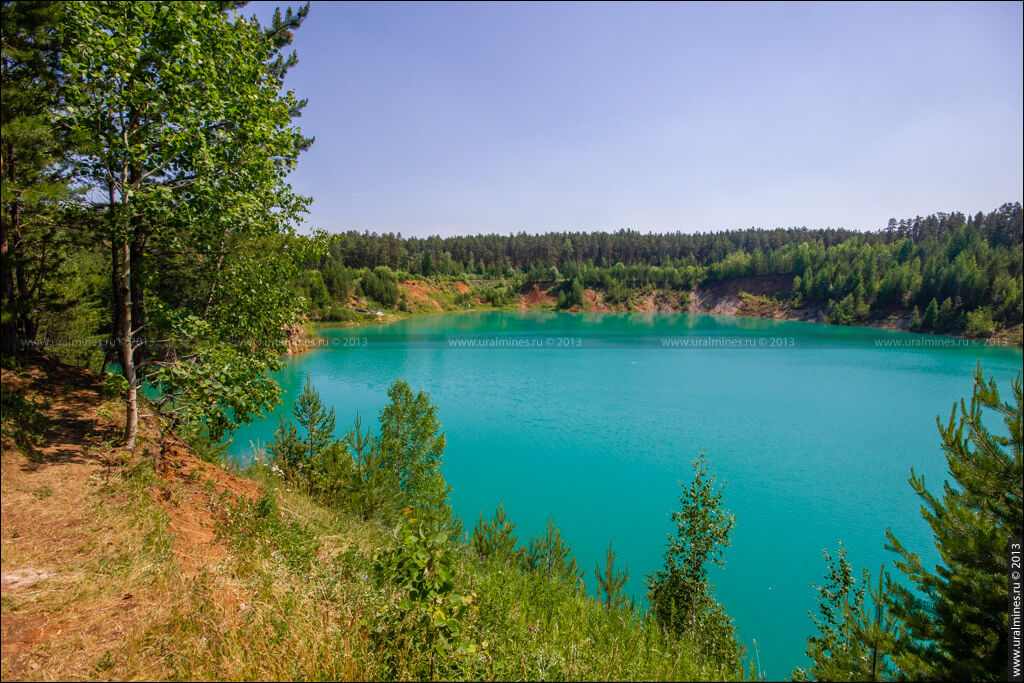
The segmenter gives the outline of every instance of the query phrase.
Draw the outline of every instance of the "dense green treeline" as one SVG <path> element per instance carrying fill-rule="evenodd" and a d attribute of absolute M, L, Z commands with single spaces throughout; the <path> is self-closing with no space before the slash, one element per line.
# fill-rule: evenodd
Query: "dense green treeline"
<path fill-rule="evenodd" d="M 706 234 L 644 235 L 630 230 L 613 233 L 554 233 L 543 235 L 481 236 L 425 239 L 352 232 L 332 237 L 326 255 L 306 275 L 310 279 L 318 269 L 326 287 L 304 289 L 315 310 L 323 311 L 352 294 L 367 296 L 385 307 L 400 307 L 398 281 L 405 278 L 441 276 L 503 280 L 481 292 L 482 298 L 496 305 L 506 305 L 516 289 L 530 282 L 564 282 L 558 309 L 584 303 L 580 286 L 603 290 L 606 303 L 624 302 L 635 289 L 655 287 L 688 292 L 695 286 L 746 277 L 770 275 L 791 278 L 792 285 L 780 292 L 793 306 L 821 308 L 832 323 L 852 324 L 892 313 L 911 313 L 912 328 L 924 331 L 961 331 L 979 335 L 1021 323 L 1024 306 L 1021 204 L 1006 204 L 986 215 L 941 214 L 895 222 L 884 231 L 865 233 L 829 230 L 752 230 Z"/>
<path fill-rule="evenodd" d="M 1007 204 L 988 215 L 939 214 L 899 221 L 891 220 L 887 230 L 866 233 L 842 229 L 752 229 L 705 233 L 644 234 L 634 230 L 611 232 L 555 232 L 544 234 L 485 235 L 417 238 L 391 234 L 347 232 L 333 237 L 330 246 L 331 259 L 349 267 L 372 268 L 381 265 L 419 275 L 458 275 L 470 273 L 492 278 L 510 276 L 509 268 L 525 272 L 533 268 L 565 268 L 573 264 L 589 264 L 601 267 L 621 263 L 625 265 L 711 265 L 738 251 L 749 253 L 772 251 L 791 244 L 820 242 L 827 248 L 856 237 L 868 242 L 890 242 L 905 237 L 916 242 L 930 237 L 941 238 L 963 225 L 969 225 L 994 246 L 1010 247 L 1021 244 L 1020 206 Z"/>

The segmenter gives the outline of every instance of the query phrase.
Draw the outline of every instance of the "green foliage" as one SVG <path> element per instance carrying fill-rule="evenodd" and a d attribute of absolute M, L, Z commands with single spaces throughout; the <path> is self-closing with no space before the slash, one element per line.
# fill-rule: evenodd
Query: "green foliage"
<path fill-rule="evenodd" d="M 398 301 L 399 291 L 396 280 L 389 270 L 385 271 L 378 269 L 374 271 L 364 271 L 360 279 L 362 291 L 367 296 L 385 307 L 390 308 L 394 307 Z"/>
<path fill-rule="evenodd" d="M 628 229 L 614 233 L 550 233 L 542 235 L 484 235 L 444 238 L 403 238 L 397 235 L 350 232 L 332 237 L 331 256 L 334 263 L 350 268 L 400 267 L 428 276 L 474 273 L 489 279 L 514 279 L 527 282 L 562 282 L 557 307 L 570 308 L 584 301 L 572 284 L 577 279 L 583 288 L 603 289 L 606 303 L 625 303 L 631 293 L 655 286 L 686 293 L 699 283 L 767 275 L 792 276 L 793 303 L 827 309 L 836 322 L 856 323 L 917 307 L 922 311 L 936 297 L 936 321 L 939 303 L 950 297 L 954 310 L 946 329 L 957 329 L 964 314 L 987 305 L 995 323 L 1011 326 L 1024 319 L 1024 277 L 1022 273 L 1022 211 L 1020 203 L 1005 204 L 987 215 L 939 214 L 891 223 L 887 229 L 866 234 L 843 230 L 744 230 L 719 233 L 646 235 Z M 486 297 L 496 305 L 504 305 L 502 296 Z"/>
<path fill-rule="evenodd" d="M 474 527 L 472 535 L 472 545 L 475 552 L 483 559 L 492 559 L 504 562 L 514 561 L 518 555 L 517 548 L 518 539 L 514 532 L 514 525 L 507 517 L 502 504 L 499 505 L 492 518 L 485 522 L 481 511 L 477 524 Z"/>
<path fill-rule="evenodd" d="M 923 501 L 922 513 L 932 530 L 943 561 L 933 572 L 925 567 L 917 554 L 904 547 L 889 530 L 887 547 L 900 555 L 896 565 L 912 583 L 913 589 L 897 585 L 891 609 L 906 627 L 909 636 L 901 650 L 900 669 L 911 678 L 958 680 L 1001 680 L 1005 677 L 1008 646 L 1006 625 L 1008 540 L 1024 535 L 1024 508 L 1022 502 L 1024 439 L 1022 432 L 1023 401 L 1021 375 L 1011 384 L 1013 399 L 1002 403 L 994 380 L 984 381 L 980 364 L 974 375 L 974 389 L 969 407 L 962 399 L 945 426 L 937 420 L 949 470 L 955 483 L 945 483 L 941 499 L 928 491 L 923 478 L 911 473 L 910 484 Z M 986 411 L 1002 418 L 1006 435 L 990 432 L 981 422 Z"/>
<path fill-rule="evenodd" d="M 4 433 L 12 434 L 17 445 L 24 450 L 28 450 L 42 438 L 49 422 L 41 412 L 46 407 L 44 403 L 32 400 L 19 391 L 15 391 L 4 385 L 0 385 L 0 421 L 2 421 Z"/>
<path fill-rule="evenodd" d="M 481 297 L 496 307 L 503 307 L 512 304 L 517 296 L 514 286 L 500 286 L 490 287 L 483 290 Z"/>
<path fill-rule="evenodd" d="M 377 441 L 366 431 L 362 431 L 361 420 L 357 414 L 354 427 L 346 437 L 346 442 L 352 454 L 353 462 L 345 487 L 348 507 L 363 520 L 367 520 L 395 505 L 395 501 L 399 496 L 399 485 L 397 475 L 387 464 Z"/>
<path fill-rule="evenodd" d="M 334 302 L 320 272 L 316 270 L 307 270 L 302 275 L 297 284 L 298 289 L 308 304 L 310 312 L 319 317 L 322 311 L 328 310 Z"/>
<path fill-rule="evenodd" d="M 279 416 L 279 424 L 274 433 L 274 438 L 267 448 L 271 463 L 280 469 L 285 477 L 293 481 L 300 480 L 305 469 L 304 461 L 307 452 L 299 437 L 298 430 L 292 421 L 285 422 L 283 416 Z"/>
<path fill-rule="evenodd" d="M 334 434 L 335 428 L 335 413 L 333 406 L 329 411 L 324 407 L 319 395 L 313 386 L 310 378 L 307 374 L 303 389 L 296 401 L 294 409 L 295 418 L 302 431 L 301 437 L 305 453 L 303 474 L 312 490 L 314 477 L 313 471 L 319 469 L 322 454 L 335 442 Z"/>
<path fill-rule="evenodd" d="M 332 442 L 320 451 L 311 470 L 308 488 L 318 500 L 331 507 L 339 509 L 344 508 L 348 500 L 348 490 L 347 485 L 353 476 L 355 469 L 355 463 L 346 440 L 340 440 Z"/>
<path fill-rule="evenodd" d="M 459 657 L 474 654 L 478 648 L 466 635 L 465 622 L 475 603 L 475 594 L 463 595 L 455 592 L 455 559 L 446 533 L 433 531 L 410 515 L 400 531 L 398 546 L 378 555 L 375 559 L 374 568 L 378 583 L 395 587 L 401 599 L 379 613 L 372 634 L 380 647 L 392 657 L 399 652 L 414 662 L 412 668 L 424 678 L 435 679 L 457 671 Z"/>
<path fill-rule="evenodd" d="M 722 490 L 716 487 L 716 478 L 702 452 L 693 464 L 694 477 L 688 489 L 684 484 L 680 510 L 672 512 L 672 520 L 676 525 L 676 533 L 667 535 L 668 544 L 664 567 L 647 577 L 648 598 L 652 614 L 665 629 L 676 634 L 685 633 L 700 641 L 702 649 L 710 656 L 738 667 L 744 650 L 735 639 L 735 628 L 719 603 L 714 599 L 706 565 L 709 561 L 719 566 L 724 566 L 724 549 L 728 547 L 735 520 L 733 515 L 722 509 Z"/>
<path fill-rule="evenodd" d="M 1008 644 L 1005 618 L 1008 595 L 1008 541 L 1021 536 L 1024 524 L 1022 476 L 1024 394 L 1020 374 L 1012 384 L 1013 402 L 1001 402 L 994 380 L 984 381 L 980 364 L 974 375 L 974 387 L 970 408 L 962 399 L 945 426 L 937 420 L 949 470 L 955 483 L 946 482 L 941 500 L 927 490 L 924 480 L 911 472 L 910 484 L 923 500 L 922 513 L 932 529 L 943 563 L 928 571 L 917 554 L 904 547 L 889 529 L 887 548 L 899 554 L 896 566 L 910 581 L 911 587 L 894 583 L 882 567 L 874 590 L 867 570 L 858 586 L 841 546 L 836 563 L 825 553 L 829 563 L 828 584 L 819 590 L 819 617 L 811 616 L 820 634 L 808 639 L 808 654 L 813 663 L 809 670 L 795 670 L 794 680 L 1002 680 L 1006 674 Z M 991 433 L 981 422 L 986 410 L 1003 417 L 1005 435 Z"/>
<path fill-rule="evenodd" d="M 594 576 L 597 582 L 597 596 L 607 609 L 615 609 L 630 606 L 630 601 L 624 596 L 622 591 L 629 577 L 628 564 L 624 572 L 616 571 L 614 565 L 615 555 L 611 542 L 607 552 L 604 572 L 600 572 L 600 566 L 595 566 Z"/>
<path fill-rule="evenodd" d="M 813 661 L 808 670 L 797 668 L 790 677 L 796 681 L 818 680 L 823 681 L 875 681 L 895 678 L 899 674 L 892 658 L 902 637 L 901 631 L 889 604 L 894 587 L 883 565 L 880 570 L 877 588 L 872 590 L 870 573 L 865 569 L 860 583 L 853 575 L 852 569 L 846 557 L 846 549 L 841 544 L 834 560 L 826 550 L 823 555 L 828 566 L 825 586 L 813 586 L 819 594 L 818 615 L 810 614 L 819 634 L 807 639 L 807 656 Z M 865 592 L 869 592 L 870 604 L 865 599 Z"/>
<path fill-rule="evenodd" d="M 583 572 L 578 568 L 576 559 L 572 554 L 572 548 L 563 539 L 560 531 L 554 523 L 553 516 L 549 516 L 544 535 L 531 538 L 521 555 L 521 566 L 524 571 L 534 571 L 539 572 L 547 576 L 556 577 L 575 587 L 582 587 Z"/>
<path fill-rule="evenodd" d="M 925 330 L 936 330 L 939 318 L 938 309 L 938 304 L 935 298 L 933 297 L 928 304 L 924 314 L 921 320 L 921 328 Z"/>
<path fill-rule="evenodd" d="M 123 374 L 111 371 L 106 371 L 103 376 L 104 395 L 110 398 L 118 397 L 122 397 L 127 390 L 127 382 L 124 377 Z"/>
<path fill-rule="evenodd" d="M 321 271 L 323 281 L 326 288 L 331 299 L 335 301 L 347 301 L 352 288 L 353 275 L 351 271 L 332 259 L 325 259 L 325 263 Z"/>
<path fill-rule="evenodd" d="M 230 342 L 212 341 L 208 335 L 216 335 L 210 324 L 194 316 L 187 316 L 170 325 L 173 334 L 181 336 L 176 339 L 192 341 L 192 362 L 182 362 L 177 358 L 162 360 L 154 358 L 147 362 L 151 372 L 146 377 L 161 396 L 155 406 L 168 417 L 172 428 L 189 428 L 196 432 L 205 427 L 212 439 L 219 440 L 237 425 L 249 423 L 277 400 L 278 387 L 267 374 L 284 366 L 278 356 L 268 349 L 257 350 L 245 349 Z"/>
<path fill-rule="evenodd" d="M 567 286 L 559 295 L 557 300 L 556 307 L 560 309 L 568 309 L 577 306 L 584 307 L 586 302 L 584 288 L 581 281 L 578 277 L 572 279 Z"/>
<path fill-rule="evenodd" d="M 61 52 L 62 105 L 56 112 L 61 127 L 82 139 L 75 153 L 78 184 L 101 203 L 85 212 L 96 249 L 107 250 L 114 315 L 109 329 L 117 340 L 121 365 L 128 383 L 126 441 L 133 444 L 137 417 L 136 391 L 145 381 L 157 384 L 164 399 L 156 405 L 176 426 L 182 422 L 204 422 L 215 438 L 260 414 L 276 402 L 276 385 L 265 376 L 275 368 L 283 327 L 296 319 L 298 301 L 290 287 L 318 242 L 292 239 L 294 228 L 310 200 L 295 194 L 284 180 L 309 142 L 290 123 L 304 105 L 280 85 L 294 57 L 284 59 L 279 51 L 291 41 L 291 29 L 267 32 L 254 20 L 228 18 L 219 2 L 65 3 L 58 39 L 76 48 Z M 160 347 L 137 344 L 136 337 L 142 329 L 150 339 L 162 339 Z M 294 29 L 302 17 L 292 16 L 284 20 Z"/>
<path fill-rule="evenodd" d="M 996 327 L 995 323 L 992 318 L 990 309 L 986 307 L 982 307 L 966 313 L 965 333 L 970 336 L 982 337 L 991 335 L 995 331 Z"/>
<path fill-rule="evenodd" d="M 379 447 L 384 459 L 384 464 L 394 472 L 400 483 L 404 504 L 417 509 L 436 507 L 437 493 L 445 487 L 440 472 L 446 441 L 437 418 L 437 408 L 430 401 L 429 394 L 422 391 L 415 393 L 404 380 L 398 379 L 389 388 L 387 394 L 390 401 L 380 414 L 380 438 Z"/>
<path fill-rule="evenodd" d="M 919 311 L 917 306 L 914 306 L 912 311 L 911 316 L 909 323 L 909 327 L 913 330 L 917 330 L 921 328 L 923 324 L 921 315 Z"/>
<path fill-rule="evenodd" d="M 611 283 L 605 291 L 604 296 L 605 303 L 614 304 L 622 303 L 629 300 L 629 289 L 620 281 L 612 279 Z"/>
<path fill-rule="evenodd" d="M 436 531 L 445 533 L 449 538 L 462 538 L 464 530 L 461 518 L 450 505 L 449 500 L 452 489 L 442 478 L 429 499 L 417 509 L 423 524 L 426 528 Z"/>
<path fill-rule="evenodd" d="M 947 297 L 939 307 L 938 317 L 936 324 L 936 329 L 940 331 L 947 331 L 956 325 L 958 320 L 957 308 L 951 297 Z"/>
<path fill-rule="evenodd" d="M 227 509 L 226 522 L 221 530 L 238 550 L 253 558 L 282 557 L 290 569 L 305 573 L 311 568 L 315 561 L 320 542 L 316 535 L 311 529 L 297 521 L 286 521 L 283 517 L 275 497 L 269 493 L 254 502 L 240 496 L 235 504 Z"/>
<path fill-rule="evenodd" d="M 0 57 L 0 88 L 4 91 L 0 108 L 0 168 L 3 178 L 0 188 L 0 225 L 3 247 L 0 266 L 1 350 L 5 355 L 36 341 L 40 319 L 78 304 L 80 293 L 67 290 L 71 274 L 62 265 L 76 250 L 66 225 L 75 221 L 66 208 L 75 197 L 73 155 L 79 144 L 76 134 L 59 125 L 56 113 L 63 102 L 59 63 L 62 45 L 58 35 L 67 3 L 47 2 L 4 2 L 2 15 L 2 53 Z"/>
<path fill-rule="evenodd" d="M 381 438 L 375 438 L 363 429 L 358 415 L 353 430 L 340 440 L 334 439 L 335 413 L 324 406 L 308 376 L 293 410 L 295 422 L 281 417 L 272 442 L 267 447 L 271 462 L 286 479 L 304 487 L 309 494 L 330 505 L 352 511 L 363 519 L 379 516 L 388 518 L 404 505 L 414 509 L 423 524 L 453 536 L 462 535 L 462 523 L 448 503 L 450 488 L 445 483 L 439 470 L 445 444 L 436 417 L 436 409 L 424 392 L 416 394 L 400 379 L 388 390 L 392 401 L 381 413 Z"/>

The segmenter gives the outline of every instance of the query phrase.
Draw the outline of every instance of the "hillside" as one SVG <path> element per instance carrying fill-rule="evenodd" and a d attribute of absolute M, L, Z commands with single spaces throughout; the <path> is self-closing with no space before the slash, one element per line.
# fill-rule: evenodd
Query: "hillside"
<path fill-rule="evenodd" d="M 719 679 L 729 676 L 687 641 L 666 640 L 658 628 L 634 611 L 610 610 L 555 580 L 474 558 L 465 546 L 455 545 L 457 588 L 474 599 L 461 637 L 470 645 L 464 654 L 428 664 L 407 624 L 395 618 L 396 590 L 373 580 L 374 557 L 394 543 L 395 532 L 383 524 L 322 507 L 260 467 L 238 474 L 200 459 L 144 410 L 137 448 L 129 455 L 117 448 L 124 420 L 121 400 L 105 394 L 100 375 L 39 357 L 3 371 L 2 526 L 2 679 L 335 679 L 340 680 L 442 678 L 531 679 Z"/>
<path fill-rule="evenodd" d="M 607 290 L 588 288 L 584 290 L 585 303 L 565 309 L 571 312 L 647 312 L 704 314 L 825 323 L 829 322 L 827 308 L 819 305 L 798 305 L 791 296 L 792 275 L 754 275 L 703 283 L 685 291 L 653 286 L 632 290 L 622 300 L 610 300 Z M 506 286 L 500 281 L 467 279 L 450 280 L 428 279 L 406 279 L 397 284 L 399 294 L 406 302 L 406 311 L 385 309 L 379 317 L 372 313 L 358 314 L 357 309 L 374 309 L 379 305 L 364 297 L 352 297 L 344 314 L 323 324 L 364 324 L 385 323 L 411 316 L 470 310 L 557 310 L 556 302 L 566 283 L 562 281 L 529 282 L 510 292 L 507 302 L 496 304 L 488 299 L 485 291 Z M 912 309 L 893 306 L 875 312 L 855 325 L 905 331 L 922 331 L 912 329 Z M 1022 326 L 1018 323 L 985 335 L 968 334 L 962 330 L 948 330 L 943 333 L 952 336 L 981 337 L 991 343 L 1006 346 L 1021 346 L 1024 342 Z M 291 344 L 294 350 L 316 347 L 312 336 L 303 333 Z"/>

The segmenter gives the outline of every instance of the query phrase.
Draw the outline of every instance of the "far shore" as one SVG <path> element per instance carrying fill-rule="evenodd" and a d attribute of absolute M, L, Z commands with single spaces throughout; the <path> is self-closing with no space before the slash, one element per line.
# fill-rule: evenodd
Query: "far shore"
<path fill-rule="evenodd" d="M 549 307 L 532 307 L 526 308 L 514 306 L 499 307 L 478 305 L 470 308 L 408 312 L 389 311 L 384 314 L 383 318 L 367 315 L 365 320 L 331 322 L 319 321 L 307 321 L 302 325 L 303 333 L 288 355 L 294 355 L 321 348 L 321 343 L 302 343 L 302 339 L 318 338 L 320 330 L 349 329 L 374 326 L 383 327 L 408 319 L 482 312 L 536 312 L 582 314 L 622 314 L 703 315 L 729 317 L 745 319 L 771 319 L 792 322 L 804 322 L 822 325 L 834 324 L 815 319 L 812 311 L 797 309 L 789 311 L 779 311 L 774 315 L 747 315 L 737 312 L 652 311 L 620 310 L 559 310 Z M 922 335 L 957 338 L 998 347 L 1024 349 L 1021 342 L 1021 325 L 988 337 L 970 337 L 958 332 L 937 333 L 907 329 L 905 318 L 888 318 L 868 321 L 853 325 L 834 325 L 839 327 L 857 327 L 878 329 Z"/>

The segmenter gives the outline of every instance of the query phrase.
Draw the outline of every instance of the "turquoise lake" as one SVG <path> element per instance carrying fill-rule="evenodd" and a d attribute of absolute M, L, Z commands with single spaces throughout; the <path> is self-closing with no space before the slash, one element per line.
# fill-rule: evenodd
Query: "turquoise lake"
<path fill-rule="evenodd" d="M 886 526 L 930 565 L 939 559 L 908 479 L 912 466 L 936 492 L 948 474 L 934 418 L 948 419 L 954 403 L 971 394 L 972 372 L 979 360 L 1005 396 L 1022 363 L 1021 352 L 948 338 L 807 323 L 677 314 L 575 314 L 487 312 L 417 318 L 385 326 L 323 330 L 324 348 L 297 356 L 276 377 L 284 392 L 276 412 L 288 414 L 308 372 L 325 402 L 337 409 L 339 437 L 358 413 L 372 425 L 386 402 L 386 387 L 399 376 L 430 393 L 449 443 L 442 472 L 453 489 L 453 504 L 470 531 L 481 510 L 487 518 L 502 501 L 522 543 L 542 530 L 550 513 L 574 550 L 592 593 L 594 567 L 612 540 L 620 563 L 629 566 L 628 594 L 642 598 L 645 575 L 660 567 L 672 509 L 679 507 L 680 481 L 690 482 L 693 459 L 704 450 L 725 489 L 725 507 L 736 515 L 736 526 L 724 569 L 711 571 L 716 594 L 769 679 L 779 679 L 804 662 L 805 639 L 814 632 L 807 612 L 817 605 L 812 583 L 821 583 L 825 569 L 822 553 L 842 541 L 854 566 L 877 570 L 894 559 L 884 548 Z M 277 413 L 236 431 L 230 453 L 240 460 L 248 459 L 252 442 L 272 440 Z"/>

